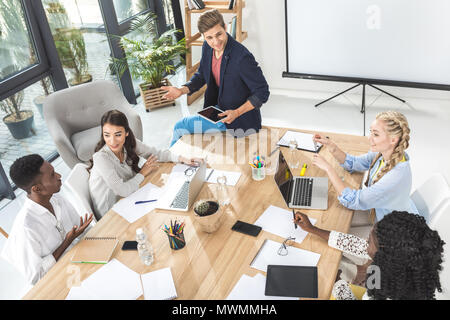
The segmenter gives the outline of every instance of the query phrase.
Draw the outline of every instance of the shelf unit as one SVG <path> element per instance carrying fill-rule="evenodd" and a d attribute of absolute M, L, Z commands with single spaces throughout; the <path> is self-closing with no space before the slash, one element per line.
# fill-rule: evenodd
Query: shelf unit
<path fill-rule="evenodd" d="M 245 6 L 245 0 L 236 0 L 233 9 L 228 9 L 229 1 L 204 1 L 205 8 L 200 10 L 194 9 L 190 10 L 186 0 L 184 0 L 185 6 L 185 31 L 186 47 L 190 50 L 186 54 L 186 80 L 190 79 L 197 70 L 199 66 L 199 62 L 193 64 L 192 57 L 192 52 L 191 48 L 194 46 L 202 46 L 204 42 L 200 39 L 202 35 L 198 32 L 192 35 L 192 29 L 191 29 L 193 14 L 198 14 L 213 9 L 218 9 L 222 14 L 229 13 L 236 15 L 236 40 L 240 42 L 244 41 L 248 36 L 247 32 L 242 31 L 242 10 Z M 187 97 L 187 102 L 189 106 L 206 91 L 206 85 L 190 96 Z"/>

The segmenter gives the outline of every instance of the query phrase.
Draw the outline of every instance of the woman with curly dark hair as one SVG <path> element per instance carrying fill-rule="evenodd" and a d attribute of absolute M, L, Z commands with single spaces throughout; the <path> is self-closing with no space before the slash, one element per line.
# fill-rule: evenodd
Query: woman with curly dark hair
<path fill-rule="evenodd" d="M 394 211 L 375 224 L 370 234 L 368 241 L 355 236 L 334 231 L 327 231 L 316 227 L 311 224 L 308 217 L 300 212 L 296 212 L 294 222 L 306 231 L 319 236 L 328 241 L 328 245 L 349 254 L 362 258 L 367 258 L 369 262 L 360 270 L 353 282 L 362 285 L 366 285 L 367 289 L 364 299 L 387 300 L 430 300 L 435 299 L 435 291 L 442 292 L 439 275 L 441 269 L 442 257 L 444 243 L 441 239 L 437 231 L 431 230 L 422 216 L 405 212 Z M 348 282 L 339 279 L 333 287 L 333 296 L 337 299 L 355 299 Z M 367 272 L 368 268 L 373 272 Z"/>

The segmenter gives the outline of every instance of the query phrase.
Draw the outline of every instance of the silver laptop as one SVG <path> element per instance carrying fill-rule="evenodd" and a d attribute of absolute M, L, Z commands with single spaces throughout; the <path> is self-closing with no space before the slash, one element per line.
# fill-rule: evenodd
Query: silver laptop
<path fill-rule="evenodd" d="M 293 176 L 285 159 L 280 149 L 279 156 L 278 167 L 274 177 L 276 183 L 285 201 L 289 208 L 310 209 L 315 209 L 326 210 L 328 207 L 328 177 L 307 177 Z"/>
<path fill-rule="evenodd" d="M 204 161 L 199 167 L 187 166 L 183 172 L 172 172 L 167 182 L 162 191 L 162 194 L 159 199 L 156 207 L 160 209 L 183 211 L 188 211 L 191 206 L 194 202 L 204 183 L 206 174 L 206 164 Z"/>

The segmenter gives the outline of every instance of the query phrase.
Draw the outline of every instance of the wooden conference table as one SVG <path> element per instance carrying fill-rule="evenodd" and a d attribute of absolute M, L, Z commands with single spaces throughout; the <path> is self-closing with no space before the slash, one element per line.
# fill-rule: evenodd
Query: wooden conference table
<path fill-rule="evenodd" d="M 216 169 L 235 171 L 241 170 L 242 174 L 236 186 L 229 188 L 231 203 L 222 217 L 222 225 L 215 233 L 209 234 L 202 232 L 193 217 L 193 209 L 187 212 L 169 211 L 157 209 L 131 224 L 111 209 L 89 232 L 87 236 L 116 236 L 120 241 L 112 256 L 136 272 L 142 274 L 170 266 L 179 299 L 225 299 L 243 274 L 254 276 L 258 272 L 264 273 L 249 266 L 265 239 L 275 240 L 281 244 L 284 239 L 263 230 L 256 238 L 233 231 L 230 229 L 237 219 L 253 224 L 263 212 L 271 205 L 288 209 L 273 179 L 275 165 L 267 168 L 268 174 L 263 181 L 254 181 L 251 176 L 251 167 L 247 164 L 255 152 L 261 155 L 269 155 L 275 147 L 278 140 L 288 129 L 284 128 L 264 127 L 258 134 L 236 139 L 223 133 L 204 135 L 197 134 L 185 136 L 174 145 L 173 150 L 185 156 L 207 157 L 208 165 Z M 92 264 L 72 264 L 70 260 L 74 253 L 75 246 L 57 262 L 55 266 L 25 295 L 23 299 L 65 299 L 72 285 L 76 285 L 103 266 Z M 309 234 L 301 244 L 297 243 L 293 246 L 322 254 L 318 264 L 318 289 L 319 299 L 328 299 L 335 280 L 342 252 L 328 247 L 327 242 L 314 235 Z M 317 220 L 316 226 L 324 229 L 345 232 L 349 229 L 353 213 L 339 204 L 335 191 L 330 182 L 329 189 L 328 210 L 301 210 Z M 121 247 L 124 240 L 134 240 L 136 229 L 145 226 L 155 253 L 154 263 L 150 266 L 143 266 L 136 251 L 122 251 Z M 328 133 L 324 133 L 336 142 L 343 151 L 356 155 L 366 153 L 369 148 L 367 137 Z M 161 229 L 162 225 L 169 223 L 170 219 L 184 219 L 186 245 L 183 249 L 175 251 L 170 249 L 167 236 Z M 346 184 L 354 188 L 359 188 L 363 175 L 359 173 L 349 174 L 339 166 L 327 149 L 323 148 L 319 153 L 324 157 L 336 168 Z M 161 187 L 173 167 L 174 163 L 162 163 L 156 171 L 146 178 L 143 184 L 150 182 Z M 325 172 L 312 165 L 313 152 L 295 151 L 302 167 L 303 162 L 309 165 L 305 176 L 326 176 Z M 216 193 L 216 184 L 205 183 L 197 199 L 214 198 Z M 277 162 L 278 151 L 270 157 L 270 164 Z M 289 162 L 289 148 L 281 148 L 285 157 Z M 299 175 L 301 168 L 293 170 L 293 175 Z M 293 130 L 307 132 L 312 131 Z"/>

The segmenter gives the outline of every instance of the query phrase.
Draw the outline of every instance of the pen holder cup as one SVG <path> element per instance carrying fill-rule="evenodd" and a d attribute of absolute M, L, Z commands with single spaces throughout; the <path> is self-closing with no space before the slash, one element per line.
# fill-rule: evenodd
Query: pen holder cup
<path fill-rule="evenodd" d="M 252 166 L 252 176 L 253 180 L 258 181 L 260 181 L 264 179 L 266 174 L 265 169 L 265 167 L 257 168 L 253 168 Z"/>
<path fill-rule="evenodd" d="M 185 241 L 184 234 L 183 232 L 175 235 L 172 235 L 168 234 L 168 238 L 170 246 L 170 248 L 174 250 L 178 250 L 184 247 L 186 243 Z"/>

